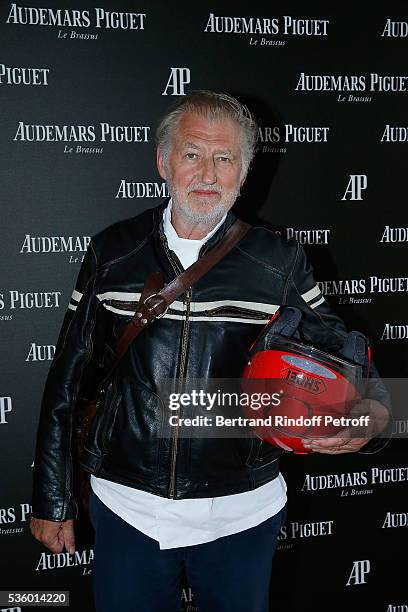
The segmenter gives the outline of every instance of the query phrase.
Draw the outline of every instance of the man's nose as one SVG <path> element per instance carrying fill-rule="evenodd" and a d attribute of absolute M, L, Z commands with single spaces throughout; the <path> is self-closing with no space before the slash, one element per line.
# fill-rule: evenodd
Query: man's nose
<path fill-rule="evenodd" d="M 215 164 L 213 159 L 209 157 L 210 158 L 203 158 L 200 167 L 200 179 L 203 183 L 210 184 L 214 184 L 217 180 Z"/>

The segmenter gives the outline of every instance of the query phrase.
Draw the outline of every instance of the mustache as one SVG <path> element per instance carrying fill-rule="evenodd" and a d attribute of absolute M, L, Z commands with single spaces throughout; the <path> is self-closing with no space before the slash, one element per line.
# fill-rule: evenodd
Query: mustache
<path fill-rule="evenodd" d="M 189 186 L 187 190 L 187 194 L 195 190 L 211 190 L 216 192 L 220 195 L 222 195 L 223 191 L 221 186 L 216 184 L 212 184 L 198 183 L 194 183 L 194 184 Z"/>

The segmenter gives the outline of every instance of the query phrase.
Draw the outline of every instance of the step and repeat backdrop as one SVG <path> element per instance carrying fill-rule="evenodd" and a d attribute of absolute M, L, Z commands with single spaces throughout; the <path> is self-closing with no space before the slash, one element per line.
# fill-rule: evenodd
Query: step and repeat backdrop
<path fill-rule="evenodd" d="M 304 245 L 314 266 L 316 278 L 326 298 L 350 329 L 359 329 L 371 336 L 376 363 L 383 377 L 405 377 L 408 357 L 406 179 L 408 68 L 408 10 L 405 2 L 390 2 L 368 12 L 348 4 L 287 2 L 176 2 L 137 0 L 0 2 L 0 171 L 1 175 L 0 292 L 1 369 L 0 394 L 1 469 L 0 474 L 0 589 L 70 590 L 72 610 L 92 612 L 92 530 L 84 517 L 78 524 L 76 554 L 51 554 L 29 534 L 32 463 L 42 390 L 60 326 L 90 237 L 106 226 L 157 205 L 168 193 L 155 168 L 155 127 L 167 106 L 193 89 L 215 89 L 235 94 L 252 109 L 260 124 L 258 155 L 235 209 L 245 220 L 266 225 Z M 406 570 L 408 559 L 408 462 L 404 440 L 392 439 L 384 450 L 376 454 L 285 456 L 281 466 L 288 483 L 289 511 L 275 559 L 271 609 L 275 612 L 335 611 L 408 612 Z M 182 593 L 184 612 L 198 610 L 188 583 Z M 407 429 L 407 420 L 398 422 L 400 433 Z M 13 606 L 0 609 L 17 612 L 24 608 Z"/>

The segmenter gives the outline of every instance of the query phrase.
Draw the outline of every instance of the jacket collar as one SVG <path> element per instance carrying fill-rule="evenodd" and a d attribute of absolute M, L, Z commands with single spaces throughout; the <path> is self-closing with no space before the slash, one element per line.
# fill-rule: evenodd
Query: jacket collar
<path fill-rule="evenodd" d="M 234 212 L 230 209 L 227 214 L 226 218 L 224 222 L 203 246 L 200 251 L 200 256 L 213 247 L 223 238 L 226 232 L 231 226 L 237 218 Z M 155 233 L 163 234 L 163 213 L 168 204 L 170 198 L 166 198 L 162 203 L 153 209 L 153 221 Z"/>

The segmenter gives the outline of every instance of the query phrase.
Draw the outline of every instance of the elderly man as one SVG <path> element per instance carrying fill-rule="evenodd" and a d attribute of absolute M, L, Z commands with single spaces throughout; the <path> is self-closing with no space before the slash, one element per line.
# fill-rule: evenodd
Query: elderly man
<path fill-rule="evenodd" d="M 249 347 L 280 304 L 291 304 L 303 310 L 303 335 L 329 350 L 337 351 L 345 335 L 343 323 L 332 313 L 319 290 L 301 247 L 263 228 L 252 228 L 225 257 L 175 301 L 160 319 L 147 326 L 131 345 L 116 369 L 101 412 L 94 421 L 81 460 L 91 474 L 91 518 L 95 533 L 94 586 L 97 612 L 117 610 L 180 611 L 180 581 L 184 572 L 201 612 L 267 612 L 269 608 L 269 585 L 278 532 L 285 519 L 286 485 L 277 465 L 281 451 L 255 438 L 231 439 L 161 437 L 158 392 L 163 379 L 220 378 L 239 377 L 247 360 Z M 78 511 L 72 488 L 72 422 L 75 403 L 94 366 L 107 365 L 125 326 L 136 311 L 147 275 L 158 269 L 168 283 L 220 241 L 235 219 L 232 208 L 247 174 L 257 141 L 257 127 L 246 108 L 229 95 L 200 91 L 181 98 L 160 123 L 158 130 L 157 166 L 160 174 L 167 182 L 171 198 L 158 207 L 110 227 L 94 237 L 85 258 L 64 322 L 45 388 L 38 434 L 34 473 L 32 534 L 54 552 L 75 550 L 73 523 Z M 358 451 L 369 439 L 332 439 L 308 441 L 312 450 L 330 453 Z"/>

